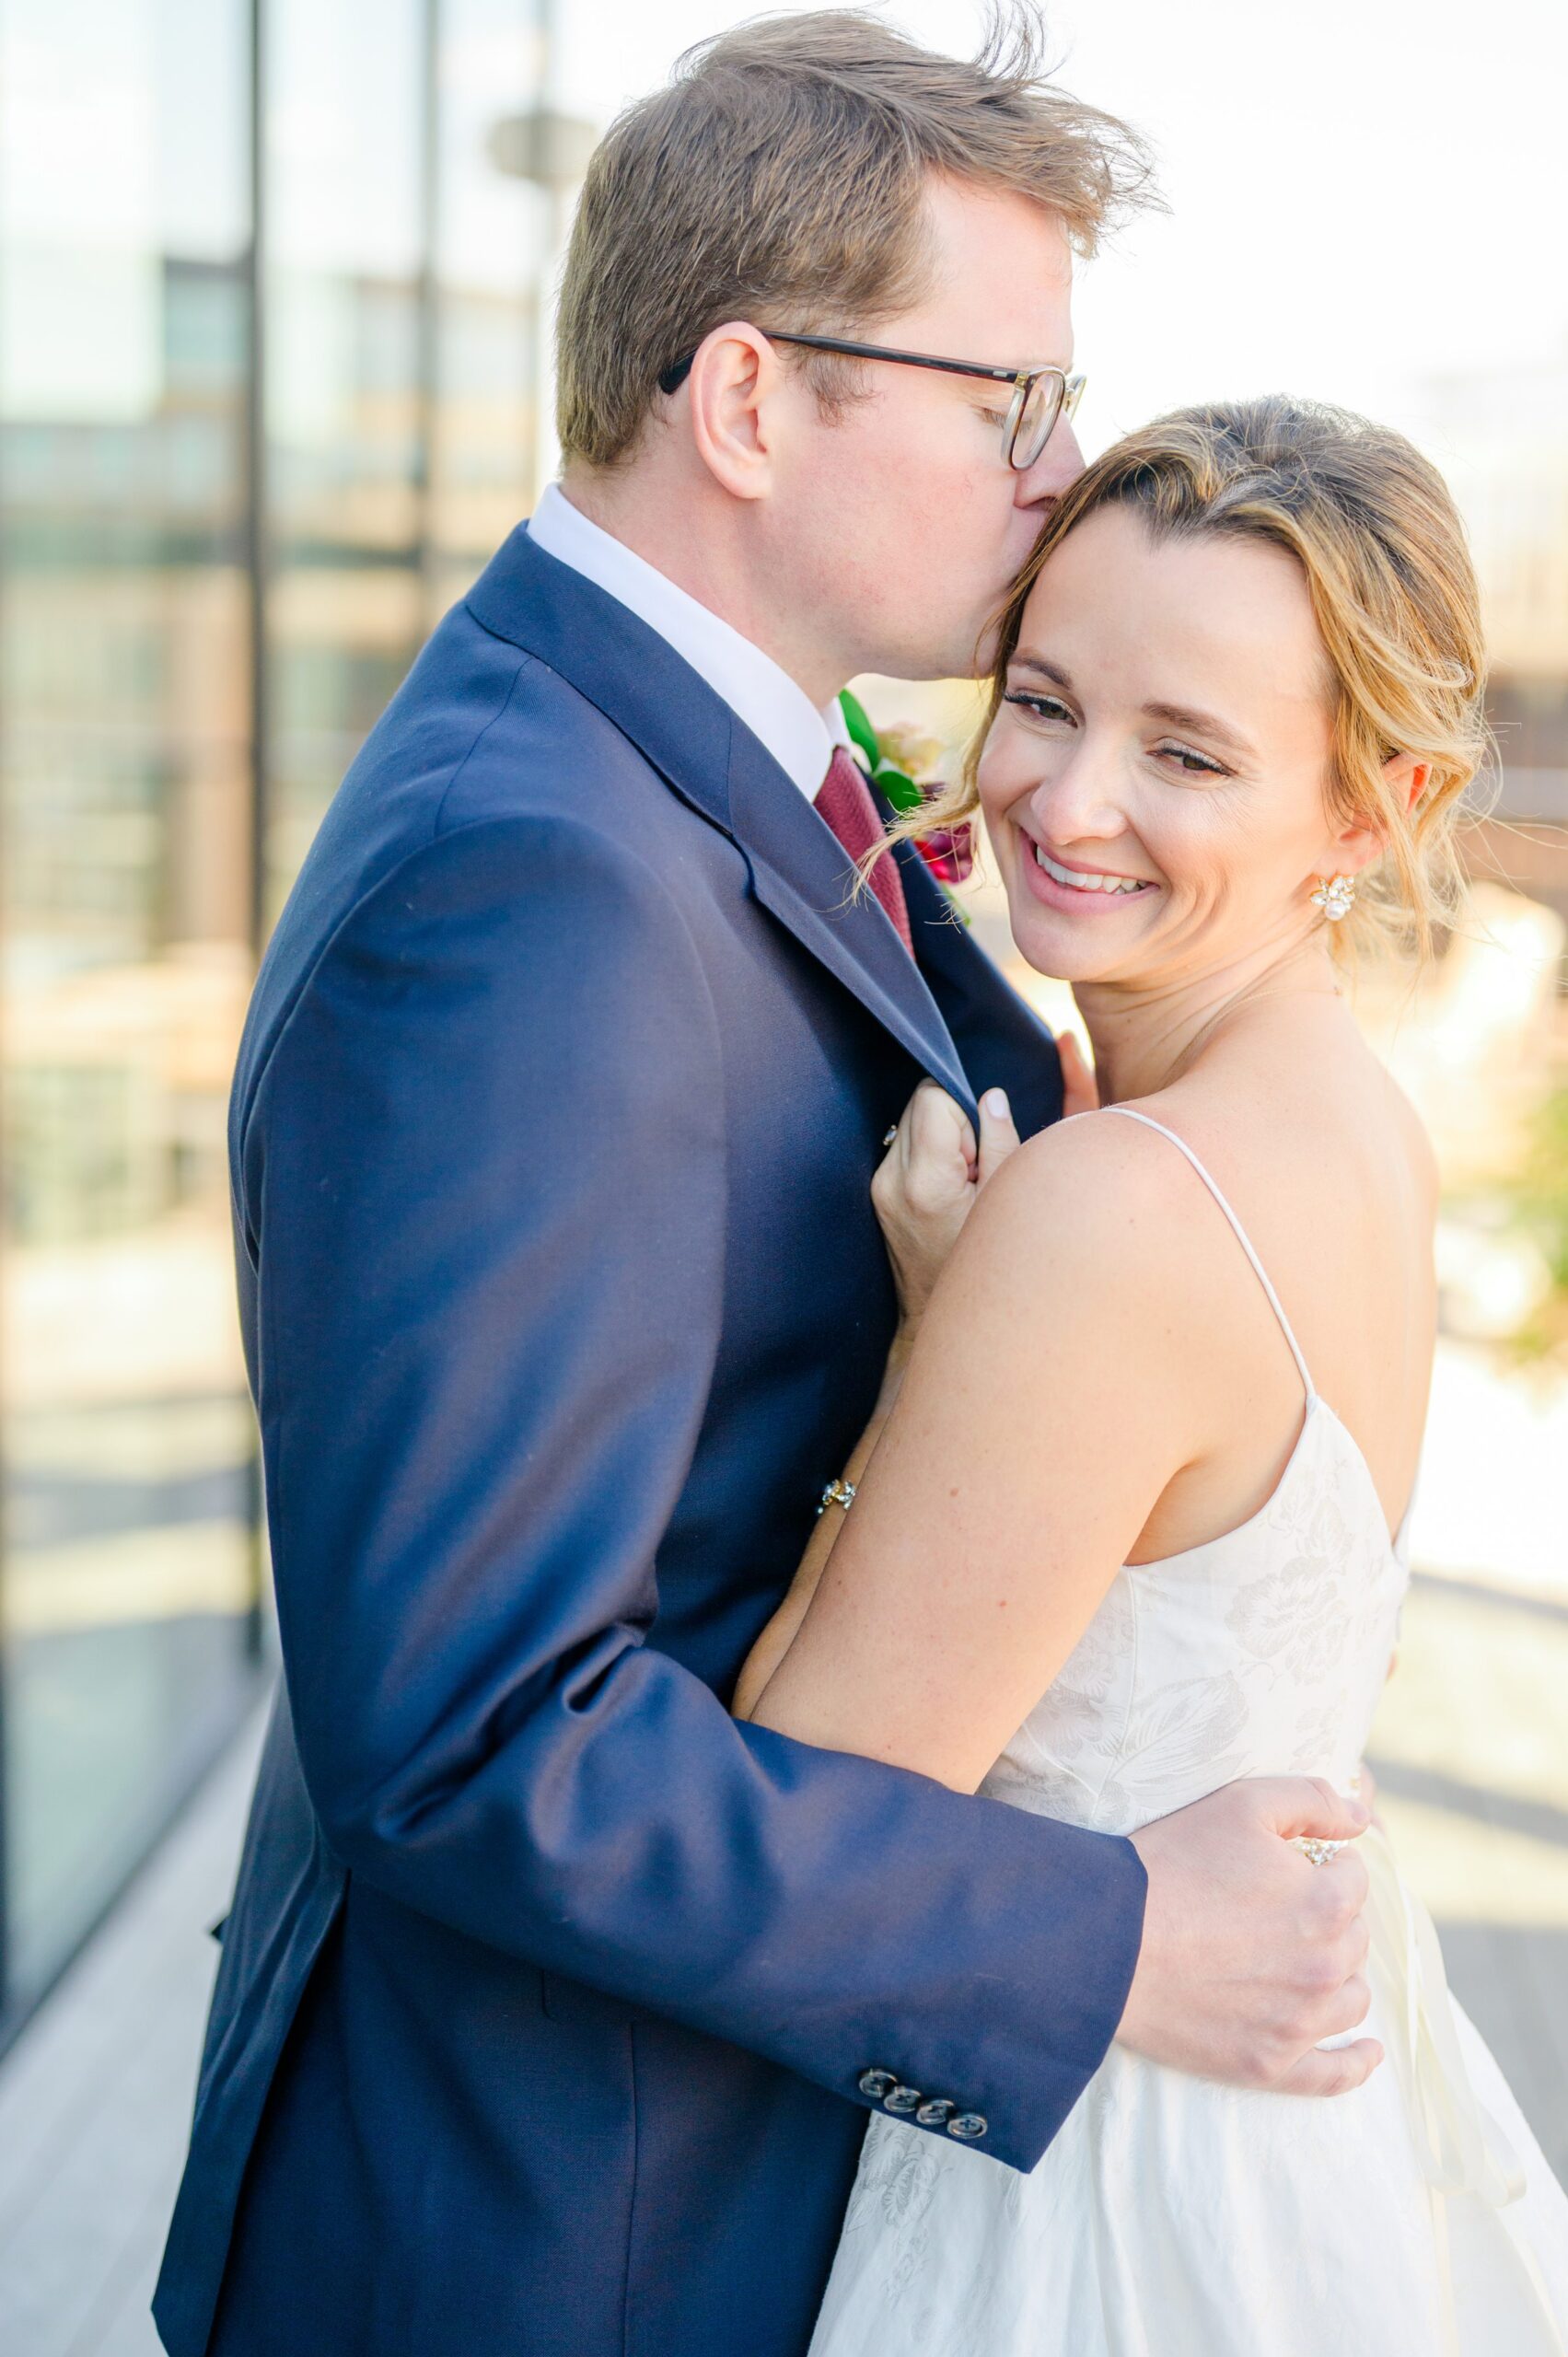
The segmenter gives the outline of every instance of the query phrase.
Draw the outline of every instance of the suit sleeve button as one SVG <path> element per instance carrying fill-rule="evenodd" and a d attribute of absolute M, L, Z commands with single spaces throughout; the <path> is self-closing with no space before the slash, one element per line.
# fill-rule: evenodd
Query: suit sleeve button
<path fill-rule="evenodd" d="M 945 2126 L 954 2113 L 955 2106 L 949 2099 L 939 2098 L 923 2102 L 915 2114 L 916 2122 L 923 2127 L 934 2128 Z"/>
<path fill-rule="evenodd" d="M 893 2115 L 907 2115 L 915 2113 L 923 2100 L 922 2091 L 905 2084 L 896 2084 L 884 2098 L 885 2110 Z"/>
<path fill-rule="evenodd" d="M 879 2102 L 898 2084 L 897 2074 L 885 2070 L 868 2067 L 861 2075 L 858 2081 L 859 2092 L 872 2099 Z"/>
<path fill-rule="evenodd" d="M 983 2116 L 973 2113 L 961 2113 L 953 2118 L 947 2124 L 947 2132 L 957 2139 L 968 2142 L 978 2142 L 987 2134 L 988 2122 Z"/>

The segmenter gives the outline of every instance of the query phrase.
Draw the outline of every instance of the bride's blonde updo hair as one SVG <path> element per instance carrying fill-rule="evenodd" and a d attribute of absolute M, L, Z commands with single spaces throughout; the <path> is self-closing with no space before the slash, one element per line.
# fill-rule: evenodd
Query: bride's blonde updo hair
<path fill-rule="evenodd" d="M 1462 797 L 1490 749 L 1483 708 L 1484 651 L 1475 576 L 1459 514 L 1439 472 L 1400 435 L 1336 408 L 1274 396 L 1177 411 L 1124 437 L 1093 462 L 1059 500 L 1001 615 L 985 728 L 997 712 L 1029 591 L 1053 551 L 1086 517 L 1112 505 L 1138 509 L 1155 540 L 1214 535 L 1255 538 L 1289 550 L 1304 569 L 1336 697 L 1329 808 L 1336 822 L 1374 825 L 1388 849 L 1362 876 L 1353 916 L 1329 929 L 1336 948 L 1389 937 L 1428 958 L 1438 928 L 1451 925 L 1464 886 L 1455 839 Z M 901 830 L 923 835 L 974 811 L 981 733 L 959 784 L 910 818 Z M 1430 764 L 1429 780 L 1411 809 L 1384 778 L 1384 762 L 1396 751 Z"/>

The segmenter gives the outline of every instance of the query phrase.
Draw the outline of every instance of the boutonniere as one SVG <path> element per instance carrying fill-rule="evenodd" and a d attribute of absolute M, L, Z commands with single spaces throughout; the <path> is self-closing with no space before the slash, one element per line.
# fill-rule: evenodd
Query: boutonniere
<path fill-rule="evenodd" d="M 943 790 L 942 781 L 932 773 L 944 750 L 940 742 L 909 724 L 887 727 L 878 734 L 859 701 L 846 689 L 839 699 L 847 731 L 870 779 L 901 819 Z M 949 888 L 968 881 L 974 861 L 972 825 L 967 820 L 953 828 L 938 827 L 914 840 L 917 850 L 960 920 L 967 924 L 970 915 Z"/>

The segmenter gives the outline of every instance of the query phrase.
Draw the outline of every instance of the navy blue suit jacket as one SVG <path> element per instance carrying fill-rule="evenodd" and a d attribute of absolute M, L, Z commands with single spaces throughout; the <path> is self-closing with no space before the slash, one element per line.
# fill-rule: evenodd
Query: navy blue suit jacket
<path fill-rule="evenodd" d="M 662 640 L 517 530 L 424 650 L 329 810 L 261 970 L 233 1088 L 231 1149 L 242 1325 L 261 1423 L 284 1670 L 223 1948 L 187 2165 L 155 2307 L 173 2357 L 463 2357 L 503 2349 L 541 2357 L 801 2357 L 851 2183 L 872 2069 L 986 2119 L 981 2153 L 1031 2166 L 1100 2059 L 1121 2014 L 1140 1938 L 1144 1880 L 1132 1847 L 731 1720 L 725 1701 L 874 1401 L 895 1308 L 867 1187 L 884 1132 L 923 1072 L 971 1105 L 970 1085 L 1005 1084 L 1028 1129 L 1061 1112 L 1054 1048 L 903 854 L 919 970 L 816 813 L 733 713 Z"/>

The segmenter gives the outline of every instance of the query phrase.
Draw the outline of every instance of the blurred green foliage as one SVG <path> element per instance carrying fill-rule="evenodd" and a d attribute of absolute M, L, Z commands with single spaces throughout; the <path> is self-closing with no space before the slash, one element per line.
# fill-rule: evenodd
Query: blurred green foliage
<path fill-rule="evenodd" d="M 1542 1254 L 1552 1278 L 1552 1291 L 1516 1340 L 1521 1353 L 1532 1357 L 1561 1349 L 1568 1353 L 1568 1086 L 1555 1087 L 1542 1101 L 1531 1124 L 1529 1144 L 1511 1192 L 1512 1223 L 1529 1236 Z"/>

